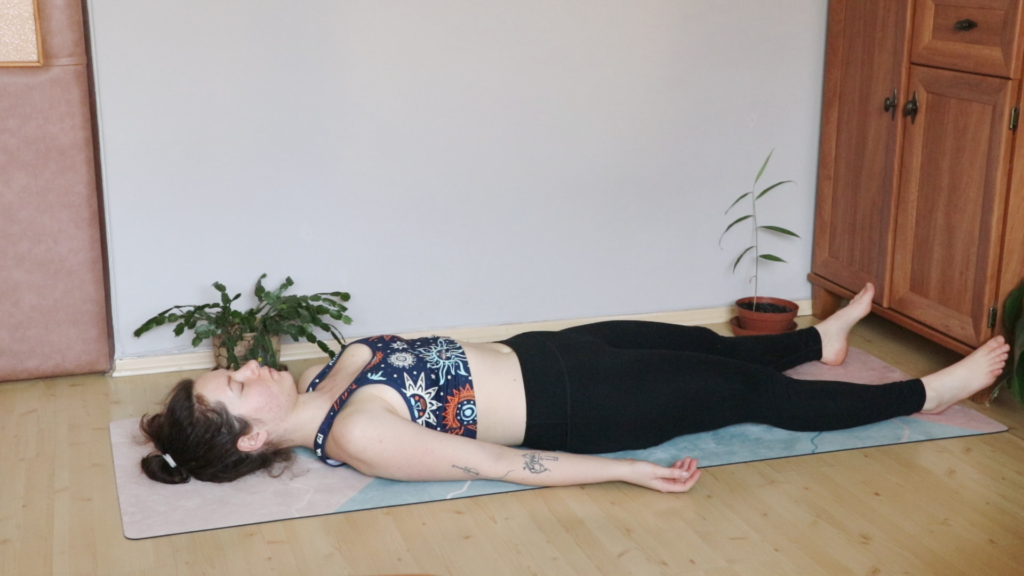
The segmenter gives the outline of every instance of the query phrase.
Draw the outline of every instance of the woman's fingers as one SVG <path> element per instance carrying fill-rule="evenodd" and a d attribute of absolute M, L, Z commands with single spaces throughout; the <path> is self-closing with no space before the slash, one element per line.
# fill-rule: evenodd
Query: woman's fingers
<path fill-rule="evenodd" d="M 669 467 L 664 467 L 652 465 L 653 478 L 648 487 L 664 492 L 686 492 L 699 480 L 700 472 L 697 468 L 697 460 L 687 458 L 674 463 Z"/>
<path fill-rule="evenodd" d="M 697 470 L 692 473 L 685 474 L 685 478 L 661 478 L 656 484 L 655 488 L 663 492 L 671 492 L 676 493 L 689 491 L 697 482 L 701 474 L 701 470 Z M 684 475 L 681 472 L 680 476 Z"/>
<path fill-rule="evenodd" d="M 652 463 L 639 461 L 642 466 L 639 470 L 643 470 L 639 478 L 633 483 L 663 492 L 686 492 L 696 484 L 701 472 L 698 468 L 698 460 L 688 457 L 673 463 L 667 467 Z"/>
<path fill-rule="evenodd" d="M 697 469 L 698 461 L 695 459 L 687 457 L 682 460 L 676 461 L 672 466 L 672 468 L 686 470 L 691 473 Z"/>

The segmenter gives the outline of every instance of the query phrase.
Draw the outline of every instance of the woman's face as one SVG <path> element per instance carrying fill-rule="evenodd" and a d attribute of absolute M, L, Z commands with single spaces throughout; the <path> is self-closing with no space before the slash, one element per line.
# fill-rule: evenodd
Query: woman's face
<path fill-rule="evenodd" d="M 294 380 L 290 373 L 277 371 L 266 367 L 261 367 L 253 359 L 235 371 L 227 370 L 217 370 L 206 373 L 195 380 L 194 393 L 201 394 L 210 404 L 222 402 L 233 415 L 240 416 L 250 421 L 272 426 L 282 421 L 288 414 L 295 403 L 297 392 Z"/>

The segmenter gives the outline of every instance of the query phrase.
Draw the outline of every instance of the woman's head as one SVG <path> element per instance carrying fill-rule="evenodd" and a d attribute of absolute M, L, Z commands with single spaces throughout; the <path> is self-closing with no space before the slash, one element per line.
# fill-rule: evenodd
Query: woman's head
<path fill-rule="evenodd" d="M 142 459 L 142 468 L 150 479 L 169 484 L 188 482 L 191 477 L 210 482 L 227 482 L 290 460 L 293 454 L 289 448 L 274 448 L 272 440 L 274 427 L 285 417 L 296 388 L 287 373 L 270 371 L 251 362 L 237 371 L 218 370 L 204 374 L 195 381 L 183 380 L 176 385 L 169 395 L 163 412 L 143 417 L 140 427 L 142 432 L 154 445 L 157 452 Z M 170 456 L 173 463 L 164 458 L 165 454 Z"/>

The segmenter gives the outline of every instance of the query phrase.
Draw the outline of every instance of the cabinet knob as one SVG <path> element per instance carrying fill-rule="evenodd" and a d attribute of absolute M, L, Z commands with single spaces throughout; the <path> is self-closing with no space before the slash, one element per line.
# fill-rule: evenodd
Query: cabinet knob
<path fill-rule="evenodd" d="M 885 112 L 891 112 L 891 119 L 895 119 L 898 98 L 897 93 L 897 89 L 894 88 L 891 97 L 886 97 L 884 100 L 883 107 Z"/>
<path fill-rule="evenodd" d="M 957 21 L 954 25 L 954 28 L 959 31 L 968 31 L 978 27 L 978 23 L 970 19 L 965 19 Z"/>
<path fill-rule="evenodd" d="M 903 116 L 909 116 L 912 124 L 915 122 L 919 107 L 918 102 L 917 96 L 917 92 L 915 90 L 912 97 L 905 105 L 903 111 Z"/>

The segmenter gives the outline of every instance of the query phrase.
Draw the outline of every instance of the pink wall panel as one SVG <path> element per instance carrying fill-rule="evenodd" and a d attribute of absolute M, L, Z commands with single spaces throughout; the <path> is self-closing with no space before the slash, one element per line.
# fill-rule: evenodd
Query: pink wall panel
<path fill-rule="evenodd" d="M 0 381 L 105 371 L 109 368 L 112 354 L 109 342 L 108 298 L 105 286 L 104 257 L 93 142 L 93 127 L 81 5 L 75 0 L 40 0 L 45 64 L 40 68 L 0 68 L 0 275 Z"/>

